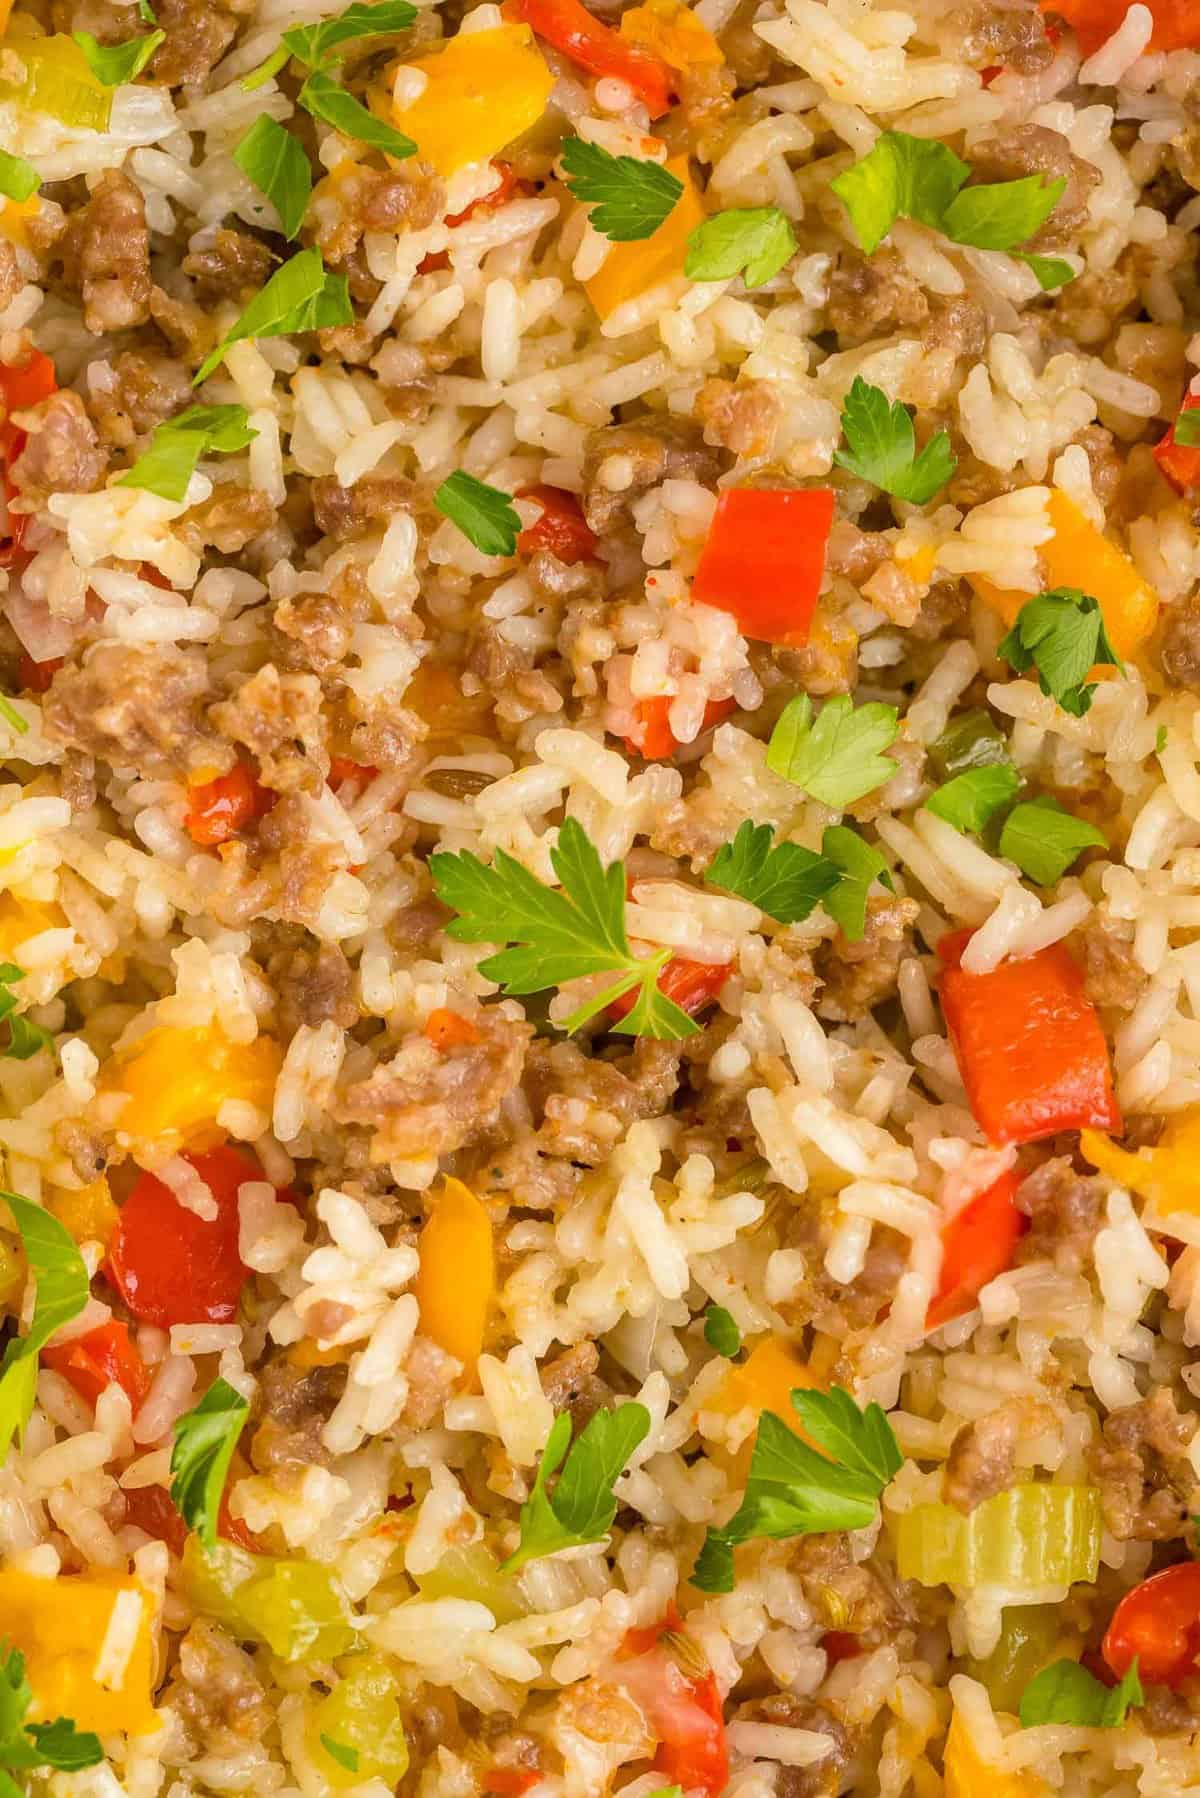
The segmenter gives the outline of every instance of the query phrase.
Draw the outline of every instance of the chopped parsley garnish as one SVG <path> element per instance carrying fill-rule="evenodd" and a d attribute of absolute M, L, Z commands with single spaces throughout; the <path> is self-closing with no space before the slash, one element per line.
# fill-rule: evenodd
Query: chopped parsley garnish
<path fill-rule="evenodd" d="M 0 964 L 0 1021 L 7 1021 L 9 1026 L 9 1044 L 3 1052 L 5 1058 L 26 1060 L 52 1042 L 51 1034 L 17 1011 L 17 997 L 11 989 L 13 983 L 25 978 L 25 971 L 15 964 Z"/>
<path fill-rule="evenodd" d="M 299 333 L 353 322 L 347 276 L 327 273 L 317 248 L 303 249 L 280 267 L 254 297 L 235 324 L 205 360 L 193 378 L 193 386 L 205 381 L 219 365 L 230 347 L 239 341 Z"/>
<path fill-rule="evenodd" d="M 1174 427 L 1174 440 L 1177 445 L 1184 447 L 1200 447 L 1200 406 L 1189 406 L 1186 410 L 1182 411 L 1177 418 Z"/>
<path fill-rule="evenodd" d="M 24 202 L 37 192 L 41 184 L 41 179 L 36 169 L 25 159 L 0 150 L 0 195 L 17 202 Z"/>
<path fill-rule="evenodd" d="M 218 1514 L 232 1457 L 249 1412 L 249 1402 L 222 1378 L 216 1379 L 200 1402 L 176 1422 L 170 1468 L 173 1477 L 169 1496 L 190 1529 L 196 1530 L 207 1549 L 216 1545 Z"/>
<path fill-rule="evenodd" d="M 1091 847 L 1107 848 L 1107 839 L 1098 828 L 1068 812 L 1051 796 L 1042 796 L 1031 801 L 1015 806 L 1004 823 L 999 842 L 999 855 L 1013 861 L 1035 884 L 1046 887 L 1054 885 L 1067 871 L 1084 849 Z"/>
<path fill-rule="evenodd" d="M 757 1430 L 746 1489 L 739 1509 L 722 1529 L 710 1529 L 692 1575 L 692 1583 L 709 1593 L 733 1590 L 733 1546 L 754 1538 L 784 1539 L 802 1534 L 861 1529 L 876 1521 L 879 1497 L 904 1462 L 889 1421 L 877 1403 L 861 1410 L 847 1392 L 835 1385 L 828 1393 L 795 1389 L 790 1396 L 804 1430 L 818 1447 L 812 1447 L 774 1413 L 763 1411 Z"/>
<path fill-rule="evenodd" d="M 897 498 L 923 506 L 950 479 L 957 465 L 946 430 L 939 431 L 917 455 L 912 415 L 902 403 L 890 403 L 884 391 L 856 376 L 842 407 L 841 424 L 848 448 L 835 453 L 835 463 Z"/>
<path fill-rule="evenodd" d="M 612 1487 L 634 1451 L 650 1432 L 650 1414 L 641 1403 L 633 1402 L 596 1412 L 573 1444 L 570 1413 L 561 1413 L 555 1420 L 543 1450 L 532 1491 L 520 1510 L 520 1546 L 501 1568 L 509 1573 L 542 1556 L 603 1540 L 611 1528 L 618 1505 Z M 547 1482 L 561 1467 L 553 1493 L 547 1491 Z"/>
<path fill-rule="evenodd" d="M 883 784 L 896 773 L 896 763 L 880 754 L 895 740 L 899 728 L 896 708 L 874 701 L 856 708 L 847 694 L 827 699 L 814 719 L 812 702 L 807 693 L 794 697 L 784 709 L 771 736 L 766 757 L 768 767 L 832 809 L 840 811 Z"/>
<path fill-rule="evenodd" d="M 772 846 L 773 828 L 746 820 L 740 825 L 732 843 L 722 844 L 704 877 L 712 885 L 749 901 L 778 922 L 788 924 L 806 919 L 818 903 L 824 901 L 841 878 L 837 867 L 825 857 L 788 841 Z"/>
<path fill-rule="evenodd" d="M 201 456 L 214 453 L 233 453 L 245 447 L 259 434 L 248 425 L 246 408 L 239 404 L 207 406 L 198 404 L 156 426 L 147 450 L 116 483 L 145 490 L 171 501 L 182 501 Z"/>
<path fill-rule="evenodd" d="M 89 1294 L 88 1272 L 74 1241 L 60 1222 L 41 1207 L 13 1193 L 0 1190 L 0 1198 L 9 1206 L 22 1241 L 28 1265 L 36 1281 L 36 1300 L 27 1335 L 10 1338 L 0 1362 L 0 1462 L 4 1457 L 15 1434 L 20 1439 L 34 1407 L 39 1353 L 56 1331 L 74 1319 L 85 1307 Z"/>
<path fill-rule="evenodd" d="M 926 808 L 961 832 L 977 834 L 983 830 L 993 815 L 1012 802 L 1021 787 L 1020 777 L 1011 764 L 995 763 L 965 770 L 934 791 L 925 802 Z"/>
<path fill-rule="evenodd" d="M 683 182 L 660 163 L 622 155 L 614 156 L 597 145 L 576 137 L 565 141 L 561 154 L 565 185 L 575 198 L 591 206 L 590 221 L 595 230 L 615 243 L 647 239 L 663 224 L 683 193 Z"/>
<path fill-rule="evenodd" d="M 347 137 L 383 151 L 398 160 L 412 157 L 418 148 L 413 140 L 371 112 L 359 101 L 349 94 L 324 69 L 318 68 L 311 73 L 300 90 L 298 101 L 311 115 L 330 125 Z"/>
<path fill-rule="evenodd" d="M 839 925 L 848 941 L 860 941 L 864 935 L 869 890 L 876 880 L 891 890 L 894 883 L 883 854 L 849 826 L 835 825 L 825 829 L 822 842 L 823 853 L 840 871 L 839 883 L 823 901 L 826 910 Z"/>
<path fill-rule="evenodd" d="M 25 1656 L 0 1640 L 0 1795 L 4 1798 L 22 1798 L 22 1787 L 4 1769 L 23 1771 L 45 1767 L 74 1772 L 100 1763 L 104 1757 L 101 1743 L 95 1733 L 78 1731 L 71 1720 L 61 1716 L 51 1722 L 24 1723 L 35 1696 L 25 1677 Z"/>
<path fill-rule="evenodd" d="M 359 1751 L 353 1747 L 335 1740 L 324 1733 L 320 1733 L 320 1744 L 335 1762 L 351 1773 L 357 1773 L 359 1769 Z"/>
<path fill-rule="evenodd" d="M 1031 269 L 1043 291 L 1051 291 L 1069 283 L 1077 278 L 1077 271 L 1064 259 L 1018 252 L 1016 259 L 1024 263 Z"/>
<path fill-rule="evenodd" d="M 746 289 L 760 287 L 782 269 L 796 251 L 797 241 L 791 220 L 777 207 L 726 210 L 703 221 L 688 236 L 684 274 L 693 281 L 725 280 L 742 273 Z"/>
<path fill-rule="evenodd" d="M 730 1312 L 721 1305 L 710 1305 L 705 1313 L 704 1326 L 705 1341 L 717 1353 L 726 1358 L 733 1358 L 741 1348 L 741 1332 Z"/>
<path fill-rule="evenodd" d="M 235 163 L 274 207 L 279 217 L 283 235 L 290 240 L 295 238 L 303 221 L 312 192 L 312 177 L 309 159 L 299 141 L 269 114 L 262 114 L 240 140 L 232 153 Z"/>
<path fill-rule="evenodd" d="M 149 0 L 137 0 L 137 8 L 139 16 L 143 22 L 152 26 L 157 25 L 157 16 Z"/>
<path fill-rule="evenodd" d="M 434 504 L 468 539 L 482 554 L 494 556 L 511 556 L 515 553 L 517 536 L 521 529 L 521 523 L 510 494 L 485 483 L 463 470 L 457 470 L 444 480 L 434 493 Z"/>
<path fill-rule="evenodd" d="M 1022 1727 L 1029 1728 L 1051 1723 L 1096 1728 L 1117 1728 L 1124 1724 L 1129 1710 L 1145 1703 L 1136 1657 L 1117 1687 L 1108 1688 L 1077 1661 L 1062 1659 L 1043 1669 L 1025 1689 L 1020 1701 L 1019 1714 Z"/>
<path fill-rule="evenodd" d="M 1039 594 L 1022 607 L 1011 630 L 998 645 L 997 654 L 1019 674 L 1035 668 L 1042 693 L 1051 697 L 1069 714 L 1081 718 L 1090 708 L 1095 687 L 1084 679 L 1091 667 L 1108 663 L 1124 673 L 1124 665 L 1109 642 L 1099 601 L 1077 589 L 1064 587 Z"/>
<path fill-rule="evenodd" d="M 72 37 L 82 52 L 91 72 L 100 83 L 107 87 L 115 87 L 133 81 L 146 65 L 166 36 L 161 28 L 114 46 L 102 46 L 92 34 L 86 31 L 73 32 Z"/>
<path fill-rule="evenodd" d="M 1012 250 L 1032 237 L 1050 216 L 1066 188 L 1065 179 L 1044 182 L 1040 174 L 1006 182 L 965 187 L 972 170 L 941 142 L 889 130 L 881 134 L 869 154 L 830 183 L 846 207 L 857 242 L 868 256 L 876 250 L 898 217 L 906 217 L 938 230 L 960 244 L 995 250 Z"/>
<path fill-rule="evenodd" d="M 367 37 L 397 34 L 410 28 L 416 19 L 418 9 L 408 0 L 379 0 L 378 4 L 353 4 L 336 17 L 313 24 L 294 26 L 282 34 L 282 44 L 309 68 L 316 68 L 338 59 L 334 54 L 352 41 Z"/>
<path fill-rule="evenodd" d="M 695 1034 L 698 1028 L 689 1016 L 658 990 L 657 980 L 672 955 L 668 948 L 642 960 L 630 949 L 625 922 L 625 869 L 621 861 L 604 868 L 597 851 L 576 819 L 565 819 L 550 859 L 562 890 L 546 886 L 501 849 L 490 867 L 469 851 L 434 853 L 429 863 L 437 896 L 460 915 L 447 926 L 448 935 L 467 942 L 504 942 L 512 945 L 480 962 L 480 972 L 512 995 L 526 995 L 590 975 L 612 973 L 619 977 L 562 1023 L 569 1034 L 630 992 L 637 992 L 632 1010 L 609 1026 L 616 1032 L 673 1040 Z"/>

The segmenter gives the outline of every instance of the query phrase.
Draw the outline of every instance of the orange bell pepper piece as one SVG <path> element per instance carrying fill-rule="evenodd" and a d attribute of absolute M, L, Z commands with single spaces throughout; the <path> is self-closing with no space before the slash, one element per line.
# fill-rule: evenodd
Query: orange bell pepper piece
<path fill-rule="evenodd" d="M 612 243 L 599 271 L 583 284 L 590 300 L 601 319 L 607 319 L 620 305 L 673 276 L 683 274 L 689 234 L 706 219 L 703 203 L 690 175 L 687 155 L 670 158 L 664 166 L 683 182 L 683 193 L 665 220 L 651 236 L 639 241 Z"/>
<path fill-rule="evenodd" d="M 486 1208 L 468 1187 L 458 1179 L 446 1177 L 419 1238 L 420 1267 L 414 1284 L 420 1315 L 420 1330 L 472 1374 L 483 1346 L 485 1329 L 495 1290 L 495 1268 L 492 1224 Z"/>

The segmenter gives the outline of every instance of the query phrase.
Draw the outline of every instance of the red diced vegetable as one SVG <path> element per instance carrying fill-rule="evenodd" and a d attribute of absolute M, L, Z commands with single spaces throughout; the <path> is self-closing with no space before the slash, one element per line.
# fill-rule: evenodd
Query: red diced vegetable
<path fill-rule="evenodd" d="M 183 1554 L 189 1532 L 185 1522 L 165 1489 L 156 1485 L 123 1490 L 126 1503 L 125 1522 L 141 1529 L 147 1534 L 165 1543 L 177 1557 Z M 263 1540 L 229 1513 L 228 1497 L 231 1487 L 251 1471 L 239 1454 L 235 1455 L 218 1511 L 218 1536 L 253 1552 L 264 1552 Z"/>
<path fill-rule="evenodd" d="M 210 1151 L 185 1156 L 211 1192 L 219 1210 L 216 1219 L 208 1222 L 180 1204 L 168 1187 L 147 1172 L 140 1177 L 123 1205 L 104 1266 L 104 1272 L 134 1317 L 165 1329 L 184 1323 L 227 1323 L 234 1319 L 247 1273 L 238 1253 L 238 1189 L 243 1182 L 263 1180 L 262 1168 L 248 1155 L 225 1144 Z"/>
<path fill-rule="evenodd" d="M 490 192 L 474 201 L 459 213 L 447 216 L 445 222 L 448 227 L 457 227 L 473 217 L 499 210 L 514 197 L 534 192 L 533 184 L 518 177 L 510 164 L 497 160 L 492 164 L 500 176 L 499 184 Z M 419 265 L 418 273 L 423 274 L 448 268 L 450 264 L 449 253 L 442 251 L 427 254 Z"/>
<path fill-rule="evenodd" d="M 42 694 L 49 690 L 54 674 L 64 665 L 65 657 L 51 658 L 41 662 L 36 661 L 22 650 L 19 660 L 18 668 L 20 685 L 22 691 Z"/>
<path fill-rule="evenodd" d="M 379 770 L 373 766 L 359 763 L 347 757 L 333 755 L 330 759 L 330 770 L 327 783 L 336 792 L 342 784 L 353 781 L 365 785 L 377 777 Z"/>
<path fill-rule="evenodd" d="M 645 104 L 652 120 L 670 110 L 675 78 L 665 63 L 589 13 L 579 0 L 505 0 L 502 10 L 506 19 L 527 23 L 538 34 L 584 69 L 598 77 L 612 76 L 624 81 Z"/>
<path fill-rule="evenodd" d="M 1113 1673 L 1122 1678 L 1136 1658 L 1141 1682 L 1175 1687 L 1200 1675 L 1200 1562 L 1190 1561 L 1166 1568 L 1138 1584 L 1119 1602 L 1102 1643 L 1103 1658 Z"/>
<path fill-rule="evenodd" d="M 483 1775 L 482 1788 L 485 1793 L 498 1794 L 503 1798 L 521 1798 L 523 1794 L 540 1781 L 541 1775 L 537 1770 L 496 1765 Z"/>
<path fill-rule="evenodd" d="M 657 981 L 658 990 L 694 1018 L 715 1001 L 732 970 L 732 963 L 718 964 L 701 963 L 676 956 L 667 963 Z M 636 994 L 631 992 L 614 1001 L 609 1010 L 612 1017 L 624 1017 L 631 1011 L 636 1000 Z"/>
<path fill-rule="evenodd" d="M 670 1784 L 678 1785 L 684 1792 L 702 1791 L 709 1798 L 718 1798 L 728 1780 L 729 1761 L 720 1691 L 713 1673 L 686 1673 L 664 1640 L 680 1629 L 679 1613 L 673 1607 L 660 1623 L 628 1631 L 621 1643 L 618 1678 L 643 1711 L 659 1740 L 652 1767 Z"/>
<path fill-rule="evenodd" d="M 64 1377 L 87 1403 L 93 1406 L 111 1382 L 119 1384 L 127 1395 L 136 1414 L 149 1388 L 149 1375 L 124 1322 L 111 1318 L 107 1323 L 64 1344 L 49 1346 L 42 1351 L 42 1363 Z"/>
<path fill-rule="evenodd" d="M 941 980 L 941 1000 L 946 1024 L 973 1114 L 991 1143 L 1033 1142 L 1066 1130 L 1090 1127 L 1119 1134 L 1121 1129 L 1107 1046 L 1097 1013 L 1085 994 L 1081 969 L 1061 942 L 1024 959 L 1006 961 L 989 974 L 970 974 L 959 965 L 970 930 L 943 937 L 938 953 L 945 965 Z"/>
<path fill-rule="evenodd" d="M 857 1658 L 866 1652 L 866 1646 L 860 1636 L 845 1631 L 827 1631 L 821 1638 L 820 1646 L 824 1649 L 829 1666 L 835 1665 L 844 1660 Z"/>
<path fill-rule="evenodd" d="M 581 505 L 577 497 L 567 490 L 543 484 L 518 488 L 516 497 L 534 500 L 541 508 L 541 515 L 535 523 L 522 531 L 517 538 L 517 550 L 522 557 L 529 557 L 539 550 L 548 550 L 567 566 L 596 558 L 597 539 L 586 523 Z"/>
<path fill-rule="evenodd" d="M 1028 1225 L 1028 1219 L 1018 1210 L 1015 1200 L 1020 1178 L 1010 1170 L 967 1203 L 942 1229 L 943 1256 L 938 1289 L 928 1309 L 925 1328 L 932 1330 L 971 1309 L 981 1288 L 1010 1266 L 1017 1242 Z"/>
<path fill-rule="evenodd" d="M 261 785 L 251 764 L 246 759 L 239 759 L 229 773 L 189 789 L 189 805 L 184 823 L 189 835 L 198 846 L 211 847 L 225 843 L 269 811 L 276 802 L 277 794 Z"/>
<path fill-rule="evenodd" d="M 1129 0 L 1041 0 L 1042 10 L 1059 15 L 1074 28 L 1083 56 L 1089 56 L 1120 28 L 1128 10 Z M 1200 13 L 1193 0 L 1145 0 L 1155 21 L 1149 47 L 1154 52 L 1200 47 Z"/>
<path fill-rule="evenodd" d="M 628 750 L 646 760 L 665 759 L 681 747 L 669 725 L 670 696 L 662 695 L 639 701 L 636 709 L 638 724 L 635 733 L 624 739 Z M 735 702 L 731 697 L 707 702 L 702 721 L 701 731 L 709 729 L 735 709 Z"/>
<path fill-rule="evenodd" d="M 770 643 L 802 645 L 807 641 L 823 578 L 826 545 L 833 519 L 834 497 L 832 490 L 822 488 L 778 490 L 735 488 L 721 494 L 692 585 L 692 599 L 732 613 L 745 636 Z"/>
<path fill-rule="evenodd" d="M 438 1008 L 429 1014 L 424 1027 L 426 1037 L 438 1049 L 442 1051 L 458 1046 L 477 1044 L 480 1039 L 478 1030 L 469 1019 L 450 1009 Z"/>
<path fill-rule="evenodd" d="M 1176 442 L 1176 423 L 1173 423 L 1152 452 L 1164 478 L 1181 494 L 1200 486 L 1200 448 Z M 1189 412 L 1200 412 L 1200 393 L 1189 394 L 1184 397 L 1179 416 Z"/>
<path fill-rule="evenodd" d="M 10 502 L 19 492 L 8 473 L 23 451 L 28 434 L 10 422 L 12 414 L 34 407 L 57 391 L 57 381 L 53 361 L 41 352 L 33 351 L 21 366 L 0 364 L 0 471 L 4 476 L 6 500 Z M 28 514 L 10 513 L 6 536 L 0 538 L 0 568 L 13 566 L 21 551 L 29 520 Z"/>

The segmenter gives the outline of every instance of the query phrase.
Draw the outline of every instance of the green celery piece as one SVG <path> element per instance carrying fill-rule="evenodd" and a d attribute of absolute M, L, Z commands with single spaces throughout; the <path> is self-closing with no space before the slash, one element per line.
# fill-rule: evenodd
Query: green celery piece
<path fill-rule="evenodd" d="M 511 1622 L 528 1614 L 530 1608 L 521 1591 L 517 1576 L 502 1574 L 494 1556 L 482 1542 L 449 1548 L 432 1570 L 416 1577 L 421 1598 L 429 1600 L 446 1597 L 466 1599 L 483 1604 L 493 1615 L 498 1625 Z"/>
<path fill-rule="evenodd" d="M 947 1504 L 922 1504 L 901 1515 L 895 1527 L 898 1576 L 929 1586 L 945 1584 L 966 1589 L 995 1584 L 1016 1590 L 1093 1582 L 1098 1572 L 1101 1528 L 1100 1494 L 1096 1487 L 1025 1483 L 981 1504 L 967 1516 Z"/>
<path fill-rule="evenodd" d="M 310 1752 L 314 1741 L 320 1744 L 314 1756 L 328 1783 L 336 1789 L 351 1787 L 371 1778 L 380 1779 L 393 1788 L 408 1770 L 409 1756 L 400 1710 L 396 1677 L 382 1657 L 366 1655 L 342 1662 L 340 1682 L 314 1708 L 309 1733 Z M 329 1752 L 326 1742 L 336 1743 L 344 1756 L 341 1765 Z"/>
<path fill-rule="evenodd" d="M 1000 764 L 1009 760 L 1008 748 L 1005 738 L 988 713 L 981 708 L 973 708 L 950 721 L 946 728 L 928 749 L 929 761 L 943 781 L 963 772 L 983 766 Z"/>
<path fill-rule="evenodd" d="M 256 1640 L 263 1641 L 280 1658 L 288 1662 L 309 1657 L 324 1661 L 349 1652 L 359 1640 L 348 1602 L 330 1570 L 313 1562 L 280 1560 L 270 1563 L 268 1571 L 237 1588 L 235 1607 Z"/>
<path fill-rule="evenodd" d="M 984 1660 L 967 1660 L 965 1668 L 968 1675 L 984 1685 L 995 1709 L 1018 1715 L 1021 1698 L 1030 1681 L 1055 1659 L 1063 1635 L 1058 1606 L 1052 1605 L 1028 1606 L 1006 1607 L 999 1641 L 991 1654 Z"/>

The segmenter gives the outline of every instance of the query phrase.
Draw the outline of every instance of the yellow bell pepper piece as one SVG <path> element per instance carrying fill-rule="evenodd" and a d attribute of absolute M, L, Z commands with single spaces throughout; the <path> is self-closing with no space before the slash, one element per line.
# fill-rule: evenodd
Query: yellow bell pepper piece
<path fill-rule="evenodd" d="M 982 1759 L 975 1748 L 960 1714 L 956 1712 L 951 1723 L 944 1752 L 945 1798 L 1048 1798 L 1045 1783 L 1035 1775 L 1007 1773 Z"/>
<path fill-rule="evenodd" d="M 67 921 L 64 914 L 56 904 L 24 899 L 7 891 L 0 895 L 0 958 L 6 961 L 14 960 L 17 947 L 29 939 L 47 930 L 64 927 Z"/>
<path fill-rule="evenodd" d="M 1055 488 L 1046 504 L 1054 535 L 1039 549 L 1045 590 L 1073 586 L 1098 600 L 1109 640 L 1121 658 L 1132 657 L 1154 630 L 1158 612 L 1158 596 L 1139 574 L 1129 557 L 1095 528 L 1068 496 Z M 970 577 L 976 592 L 1011 625 L 1031 595 L 999 588 L 982 576 Z M 1103 664 L 1093 671 L 1093 677 L 1112 675 Z"/>
<path fill-rule="evenodd" d="M 670 277 L 683 273 L 688 237 L 706 216 L 700 196 L 691 179 L 687 155 L 670 158 L 665 166 L 683 182 L 683 193 L 664 222 L 651 236 L 642 240 L 612 243 L 600 269 L 584 286 L 592 305 L 603 320 L 610 316 L 619 306 Z"/>
<path fill-rule="evenodd" d="M 221 1139 L 215 1120 L 222 1105 L 229 1100 L 244 1101 L 269 1114 L 282 1058 L 278 1043 L 263 1035 L 244 1045 L 230 1042 L 216 1024 L 194 1029 L 163 1027 L 152 1030 L 111 1066 L 104 1084 L 131 1096 L 118 1117 L 118 1129 L 132 1138 L 196 1146 Z"/>
<path fill-rule="evenodd" d="M 6 199 L 0 209 L 0 235 L 23 246 L 28 246 L 28 220 L 37 214 L 39 207 L 39 198 L 35 195 L 24 201 Z"/>
<path fill-rule="evenodd" d="M 1169 1120 L 1157 1145 L 1129 1152 L 1104 1135 L 1089 1129 L 1081 1131 L 1080 1144 L 1082 1155 L 1100 1171 L 1151 1202 L 1161 1218 L 1175 1213 L 1200 1214 L 1200 1180 L 1196 1177 L 1200 1161 L 1200 1109 Z"/>
<path fill-rule="evenodd" d="M 620 32 L 652 52 L 672 67 L 683 70 L 696 66 L 724 64 L 725 59 L 717 40 L 682 0 L 647 0 L 621 15 Z"/>
<path fill-rule="evenodd" d="M 731 1415 L 748 1408 L 759 1414 L 765 1410 L 773 1412 L 800 1434 L 799 1418 L 789 1400 L 792 1388 L 814 1389 L 820 1384 L 801 1357 L 794 1344 L 782 1337 L 766 1337 L 756 1344 L 743 1364 L 733 1365 L 704 1408 Z"/>
<path fill-rule="evenodd" d="M 414 1286 L 420 1312 L 420 1331 L 472 1372 L 483 1347 L 485 1327 L 495 1288 L 494 1247 L 491 1221 L 485 1205 L 460 1180 L 450 1177 L 445 1179 L 419 1238 L 420 1265 Z"/>
<path fill-rule="evenodd" d="M 438 53 L 414 59 L 408 66 L 421 70 L 429 77 L 424 91 L 411 106 L 393 108 L 396 125 L 417 143 L 419 155 L 445 178 L 470 163 L 490 158 L 535 124 L 542 115 L 555 80 L 535 43 L 532 30 L 525 24 L 507 24 L 488 30 L 457 35 Z"/>
<path fill-rule="evenodd" d="M 0 1241 L 0 1310 L 15 1311 L 23 1294 L 26 1277 L 26 1265 L 23 1257 L 15 1246 Z"/>
<path fill-rule="evenodd" d="M 4 1637 L 26 1657 L 26 1677 L 33 1691 L 30 1720 L 69 1717 L 80 1731 L 146 1733 L 159 1727 L 151 1701 L 153 1665 L 151 1598 L 134 1579 L 102 1571 L 47 1580 L 9 1569 L 0 1571 L 0 1609 Z M 127 1629 L 133 1631 L 133 1647 L 126 1656 L 119 1643 Z"/>
<path fill-rule="evenodd" d="M 47 1195 L 46 1206 L 76 1242 L 94 1241 L 106 1246 L 116 1226 L 120 1212 L 112 1198 L 107 1179 L 103 1176 L 79 1190 L 53 1188 Z"/>

